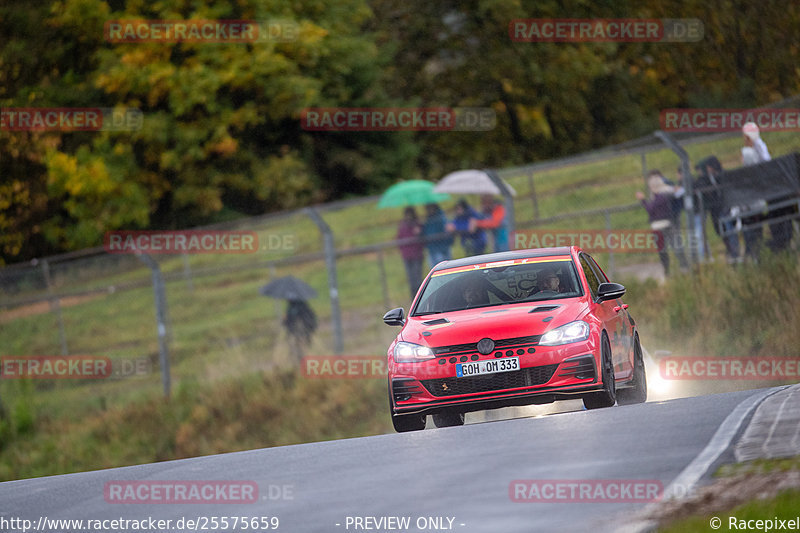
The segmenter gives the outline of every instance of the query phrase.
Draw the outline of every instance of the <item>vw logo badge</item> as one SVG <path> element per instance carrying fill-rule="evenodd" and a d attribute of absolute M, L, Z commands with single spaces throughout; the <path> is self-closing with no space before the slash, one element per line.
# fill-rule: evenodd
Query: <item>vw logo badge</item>
<path fill-rule="evenodd" d="M 494 350 L 495 344 L 493 340 L 488 338 L 484 338 L 477 343 L 478 352 L 484 355 L 488 355 Z"/>

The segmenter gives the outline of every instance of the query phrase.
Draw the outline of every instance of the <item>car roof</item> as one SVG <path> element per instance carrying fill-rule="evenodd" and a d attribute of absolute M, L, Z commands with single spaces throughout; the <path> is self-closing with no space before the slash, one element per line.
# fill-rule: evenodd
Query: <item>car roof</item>
<path fill-rule="evenodd" d="M 493 262 L 534 257 L 542 257 L 571 255 L 573 250 L 580 250 L 574 246 L 572 247 L 560 247 L 548 248 L 528 249 L 494 253 L 467 257 L 461 259 L 446 261 L 439 264 L 432 271 L 439 271 L 456 267 L 460 267 Z"/>

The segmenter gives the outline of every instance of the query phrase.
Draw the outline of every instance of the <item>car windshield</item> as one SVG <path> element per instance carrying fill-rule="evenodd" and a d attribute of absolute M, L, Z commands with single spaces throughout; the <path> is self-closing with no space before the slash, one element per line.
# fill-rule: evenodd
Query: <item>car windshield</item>
<path fill-rule="evenodd" d="M 581 287 L 572 261 L 568 259 L 561 260 L 548 260 L 510 265 L 505 262 L 474 267 L 468 270 L 460 269 L 445 270 L 432 275 L 411 315 L 417 316 L 499 305 L 576 297 L 582 294 Z"/>

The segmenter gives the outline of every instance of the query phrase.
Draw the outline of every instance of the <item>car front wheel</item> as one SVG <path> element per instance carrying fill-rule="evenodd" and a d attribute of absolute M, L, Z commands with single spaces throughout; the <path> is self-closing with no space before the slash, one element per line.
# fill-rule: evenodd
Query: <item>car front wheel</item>
<path fill-rule="evenodd" d="M 613 406 L 616 402 L 616 389 L 614 371 L 610 344 L 607 335 L 604 333 L 602 337 L 601 349 L 602 382 L 604 387 L 602 391 L 590 393 L 583 397 L 583 402 L 586 409 L 595 409 L 609 407 Z"/>
<path fill-rule="evenodd" d="M 647 391 L 646 374 L 643 361 L 642 351 L 639 338 L 637 333 L 634 342 L 634 371 L 632 387 L 622 389 L 618 392 L 617 399 L 619 405 L 626 405 L 646 402 L 647 396 Z"/>
<path fill-rule="evenodd" d="M 442 414 L 436 414 L 432 415 L 433 422 L 437 428 L 449 427 L 456 426 L 460 426 L 464 425 L 465 417 L 464 413 L 444 413 Z"/>
<path fill-rule="evenodd" d="M 393 426 L 396 432 L 405 432 L 423 430 L 426 426 L 426 415 L 415 414 L 413 415 L 391 415 Z"/>

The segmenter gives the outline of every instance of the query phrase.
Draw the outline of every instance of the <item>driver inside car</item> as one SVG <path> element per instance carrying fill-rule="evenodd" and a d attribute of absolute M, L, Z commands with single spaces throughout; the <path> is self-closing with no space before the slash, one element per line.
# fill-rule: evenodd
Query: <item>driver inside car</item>
<path fill-rule="evenodd" d="M 470 308 L 488 304 L 489 300 L 488 295 L 485 289 L 483 290 L 475 285 L 471 284 L 464 287 L 462 295 L 466 304 Z"/>
<path fill-rule="evenodd" d="M 556 293 L 560 292 L 560 279 L 554 270 L 545 270 L 539 274 L 538 292 L 554 292 Z"/>

